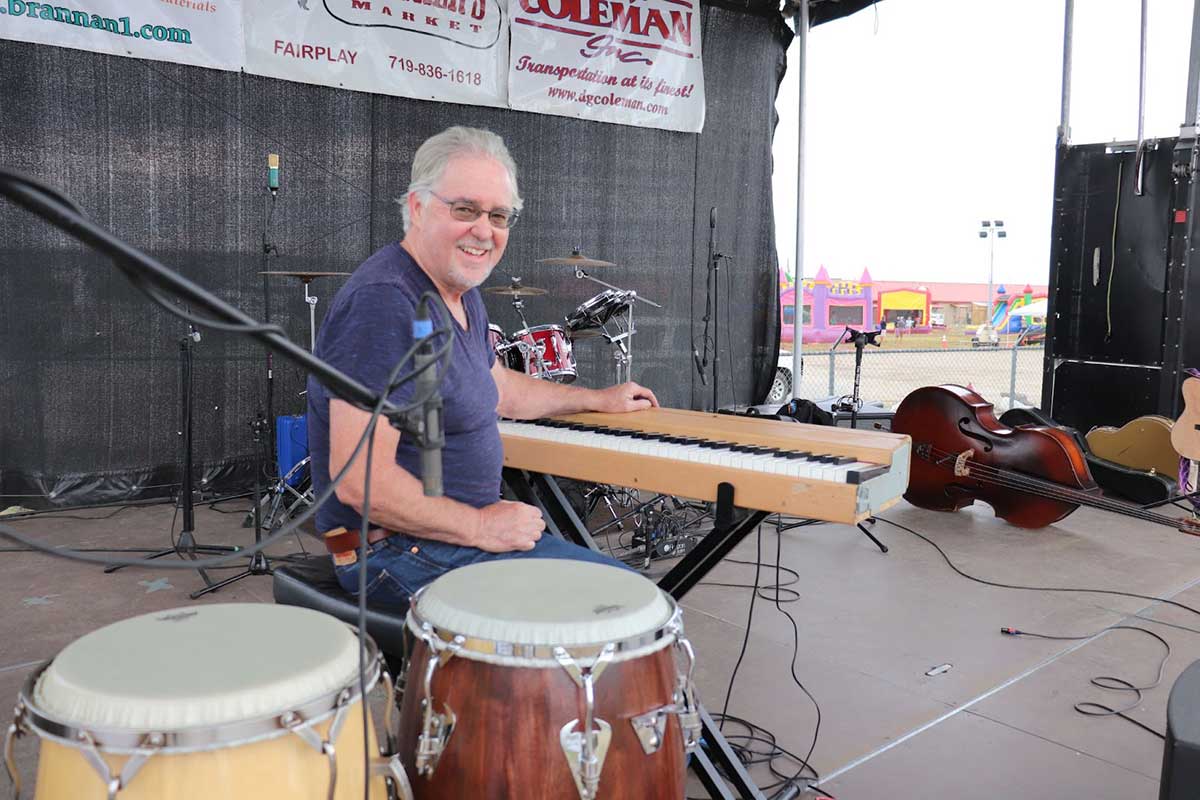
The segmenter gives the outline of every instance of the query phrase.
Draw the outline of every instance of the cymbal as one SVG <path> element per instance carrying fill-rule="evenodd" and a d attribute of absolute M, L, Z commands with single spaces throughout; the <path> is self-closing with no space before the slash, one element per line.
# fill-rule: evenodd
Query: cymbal
<path fill-rule="evenodd" d="M 350 275 L 352 273 L 346 272 L 299 271 L 260 271 L 259 274 L 271 276 L 292 277 L 299 278 L 302 282 L 307 283 L 316 278 L 321 277 Z"/>
<path fill-rule="evenodd" d="M 587 267 L 608 267 L 615 266 L 615 263 L 591 258 L 585 256 L 577 249 L 568 257 L 548 258 L 538 259 L 536 263 L 554 266 Z"/>
<path fill-rule="evenodd" d="M 486 287 L 482 291 L 489 294 L 511 296 L 515 297 L 534 296 L 541 296 L 549 293 L 547 289 L 520 285 L 504 286 Z"/>

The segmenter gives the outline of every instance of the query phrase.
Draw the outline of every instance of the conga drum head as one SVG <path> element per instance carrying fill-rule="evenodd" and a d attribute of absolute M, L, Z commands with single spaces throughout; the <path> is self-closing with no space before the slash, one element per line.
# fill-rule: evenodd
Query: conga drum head
<path fill-rule="evenodd" d="M 142 615 L 106 626 L 67 645 L 49 663 L 31 675 L 18 700 L 16 724 L 41 738 L 36 800 L 107 798 L 107 785 L 120 779 L 120 800 L 189 800 L 203 798 L 362 798 L 364 746 L 378 760 L 373 730 L 363 742 L 358 643 L 355 632 L 337 619 L 311 609 L 267 604 L 217 604 L 181 608 Z M 368 640 L 367 679 L 370 688 L 380 676 L 380 660 L 374 644 Z M 371 797 L 383 798 L 386 793 L 383 777 L 371 777 Z"/>
<path fill-rule="evenodd" d="M 474 564 L 446 573 L 419 592 L 414 600 L 410 623 L 419 636 L 422 623 L 428 623 L 443 636 L 465 636 L 467 650 L 480 653 L 498 649 L 541 653 L 553 660 L 553 646 L 575 649 L 599 648 L 611 642 L 621 651 L 656 643 L 664 647 L 672 642 L 663 641 L 676 610 L 675 603 L 650 580 L 632 571 L 596 563 L 557 559 L 505 559 Z"/>
<path fill-rule="evenodd" d="M 51 662 L 36 682 L 33 699 L 37 707 L 49 715 L 86 727 L 164 730 L 218 726 L 257 717 L 270 716 L 339 689 L 356 679 L 358 662 L 355 633 L 337 619 L 309 609 L 261 604 L 214 604 L 147 614 L 105 626 L 67 645 Z"/>
<path fill-rule="evenodd" d="M 691 687 L 691 648 L 683 638 L 679 611 L 673 600 L 640 574 L 614 566 L 569 560 L 517 558 L 480 562 L 446 573 L 413 596 L 407 623 L 416 638 L 401 714 L 399 755 L 405 762 L 417 800 L 466 796 L 544 800 L 590 796 L 612 800 L 684 797 L 685 745 L 695 741 L 695 702 Z"/>

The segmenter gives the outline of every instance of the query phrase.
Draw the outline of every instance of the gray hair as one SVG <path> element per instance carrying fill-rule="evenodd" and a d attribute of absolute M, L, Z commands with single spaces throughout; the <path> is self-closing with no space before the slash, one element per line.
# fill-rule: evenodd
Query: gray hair
<path fill-rule="evenodd" d="M 490 130 L 460 126 L 453 126 L 427 139 L 418 149 L 414 157 L 410 182 L 405 196 L 401 201 L 404 232 L 408 232 L 411 222 L 407 196 L 415 192 L 421 194 L 426 201 L 442 177 L 450 160 L 458 156 L 484 156 L 492 158 L 502 165 L 508 173 L 513 191 L 513 210 L 520 211 L 523 205 L 518 189 L 516 165 L 501 137 Z"/>

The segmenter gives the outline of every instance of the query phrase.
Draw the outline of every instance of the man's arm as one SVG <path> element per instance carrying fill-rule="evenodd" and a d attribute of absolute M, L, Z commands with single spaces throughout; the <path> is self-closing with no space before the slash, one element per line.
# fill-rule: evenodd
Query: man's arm
<path fill-rule="evenodd" d="M 382 418 L 375 429 L 370 481 L 370 517 L 372 524 L 420 537 L 497 552 L 532 549 L 546 525 L 537 509 L 526 504 L 501 500 L 480 510 L 449 498 L 425 496 L 420 481 L 395 462 L 395 453 L 401 435 Z M 329 404 L 330 420 L 330 446 L 329 471 L 331 480 L 348 461 L 370 418 L 370 414 L 341 400 L 331 399 Z M 341 502 L 361 512 L 367 476 L 365 446 L 337 488 L 336 495 Z"/>
<path fill-rule="evenodd" d="M 634 411 L 659 406 L 658 401 L 652 391 L 632 382 L 612 386 L 602 390 L 586 389 L 533 378 L 503 366 L 498 359 L 491 369 L 499 394 L 498 415 L 512 419 L 535 419 L 548 416 L 589 411 L 619 413 Z"/>

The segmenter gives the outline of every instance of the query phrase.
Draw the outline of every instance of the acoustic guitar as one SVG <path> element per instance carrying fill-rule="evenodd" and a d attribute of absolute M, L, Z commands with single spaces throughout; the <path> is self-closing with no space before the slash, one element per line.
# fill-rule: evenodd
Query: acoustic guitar
<path fill-rule="evenodd" d="M 1184 411 L 1172 427 L 1171 442 L 1176 452 L 1184 458 L 1195 461 L 1200 461 L 1200 378 L 1190 377 L 1183 381 L 1181 389 L 1185 405 Z"/>
<path fill-rule="evenodd" d="M 1100 426 L 1089 431 L 1085 437 L 1090 450 L 1097 456 L 1133 469 L 1155 472 L 1172 478 L 1178 474 L 1179 456 L 1171 442 L 1173 423 L 1169 418 L 1156 415 L 1145 415 L 1137 418 L 1120 427 Z"/>

